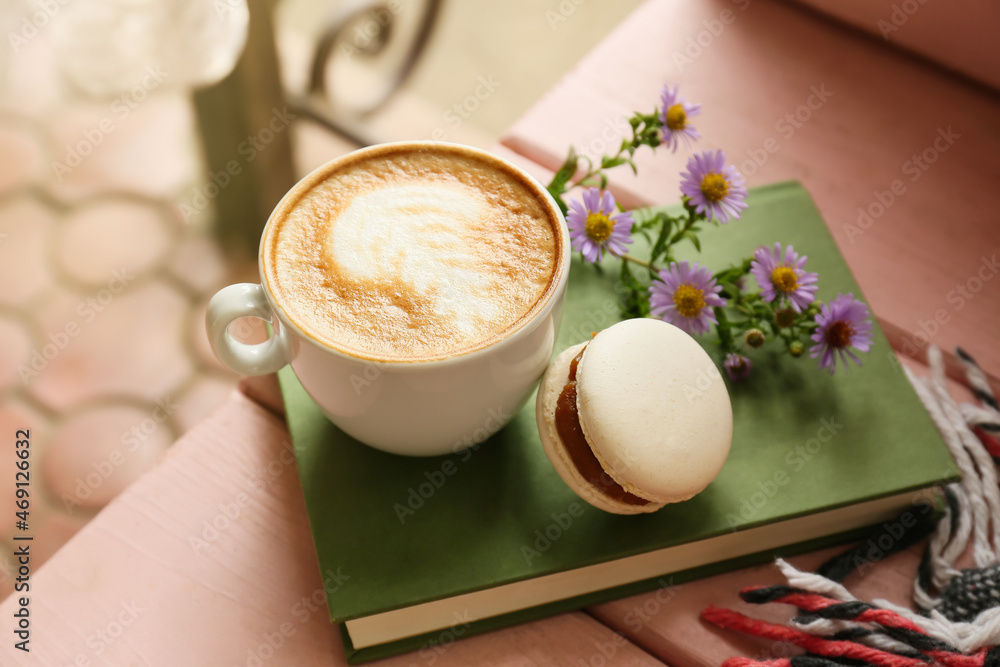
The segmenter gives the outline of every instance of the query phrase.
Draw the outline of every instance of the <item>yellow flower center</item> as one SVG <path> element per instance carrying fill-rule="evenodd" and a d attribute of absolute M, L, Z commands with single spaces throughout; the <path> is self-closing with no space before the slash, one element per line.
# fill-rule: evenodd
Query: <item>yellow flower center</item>
<path fill-rule="evenodd" d="M 777 289 L 786 294 L 793 292 L 798 288 L 797 276 L 793 268 L 785 266 L 779 266 L 773 270 L 771 277 L 771 281 Z"/>
<path fill-rule="evenodd" d="M 704 292 L 701 290 L 689 284 L 683 284 L 678 287 L 673 296 L 673 300 L 678 312 L 685 317 L 697 317 L 705 307 Z"/>
<path fill-rule="evenodd" d="M 613 231 L 614 223 L 606 214 L 600 213 L 590 213 L 587 217 L 585 224 L 585 231 L 588 237 L 593 241 L 597 243 L 601 243 L 608 239 Z"/>
<path fill-rule="evenodd" d="M 856 331 L 850 322 L 840 320 L 833 323 L 828 327 L 825 336 L 825 340 L 830 347 L 838 349 L 842 349 L 850 346 Z"/>
<path fill-rule="evenodd" d="M 718 173 L 708 173 L 703 178 L 701 185 L 701 190 L 706 199 L 713 203 L 721 201 L 728 193 L 729 185 L 724 176 Z"/>
<path fill-rule="evenodd" d="M 674 104 L 666 111 L 666 124 L 667 128 L 673 131 L 685 129 L 686 125 L 686 112 L 681 104 Z"/>

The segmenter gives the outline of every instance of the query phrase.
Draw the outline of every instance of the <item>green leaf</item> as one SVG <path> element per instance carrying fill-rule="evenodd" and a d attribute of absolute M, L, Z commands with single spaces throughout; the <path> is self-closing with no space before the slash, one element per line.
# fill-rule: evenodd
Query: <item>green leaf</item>
<path fill-rule="evenodd" d="M 735 284 L 729 281 L 721 280 L 717 280 L 717 282 L 722 288 L 722 294 L 729 299 L 735 298 L 739 294 L 739 290 L 736 288 Z M 745 307 L 740 306 L 736 308 L 745 314 L 748 314 Z"/>
<path fill-rule="evenodd" d="M 601 169 L 610 169 L 625 163 L 628 159 L 620 156 L 616 157 L 604 156 L 601 161 Z"/>
<path fill-rule="evenodd" d="M 656 241 L 653 245 L 651 252 L 650 261 L 651 264 L 655 263 L 667 249 L 667 242 L 672 225 L 672 218 L 664 214 L 658 214 L 657 217 L 662 225 Z"/>
<path fill-rule="evenodd" d="M 632 318 L 645 317 L 649 315 L 648 290 L 632 273 L 629 262 L 622 260 L 621 265 L 621 272 L 620 276 L 622 284 L 625 288 L 625 292 L 622 296 L 622 301 L 620 305 L 621 313 L 624 318 Z"/>
<path fill-rule="evenodd" d="M 553 177 L 549 187 L 557 186 L 565 186 L 575 173 L 578 167 L 578 163 L 579 157 L 576 153 L 575 149 L 571 146 L 568 151 L 566 159 L 560 168 Z"/>
<path fill-rule="evenodd" d="M 555 173 L 547 188 L 548 192 L 553 196 L 565 216 L 569 209 L 561 197 L 566 191 L 566 185 L 577 171 L 579 158 L 576 153 L 574 148 L 571 146 L 568 152 L 567 157 L 560 169 Z"/>
<path fill-rule="evenodd" d="M 690 230 L 686 230 L 688 231 L 683 232 L 683 236 L 691 241 L 694 246 L 699 253 L 701 252 L 701 246 L 700 241 L 697 235 Z"/>
<path fill-rule="evenodd" d="M 739 277 L 745 274 L 746 270 L 739 266 L 731 265 L 729 267 L 719 271 L 714 274 L 714 276 L 719 283 L 726 282 L 734 282 L 739 279 Z M 752 295 L 748 295 L 747 298 L 752 298 Z"/>

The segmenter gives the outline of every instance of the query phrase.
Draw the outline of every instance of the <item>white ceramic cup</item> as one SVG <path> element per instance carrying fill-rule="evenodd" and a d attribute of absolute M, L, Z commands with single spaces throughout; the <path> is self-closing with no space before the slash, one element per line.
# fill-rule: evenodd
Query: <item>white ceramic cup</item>
<path fill-rule="evenodd" d="M 531 317 L 506 336 L 484 348 L 438 360 L 397 362 L 367 360 L 327 346 L 303 332 L 290 318 L 267 285 L 262 244 L 258 262 L 263 284 L 245 283 L 225 287 L 212 298 L 207 311 L 206 324 L 212 349 L 221 361 L 231 369 L 245 375 L 271 374 L 289 363 L 305 389 L 332 422 L 354 438 L 373 447 L 396 454 L 422 456 L 447 454 L 477 444 L 499 430 L 519 410 L 549 363 L 558 329 L 569 270 L 571 241 L 558 206 L 544 188 L 521 169 L 489 153 L 461 145 L 460 150 L 503 164 L 524 178 L 525 182 L 550 208 L 556 224 L 558 259 L 552 287 Z M 250 316 L 269 321 L 273 332 L 266 342 L 251 345 L 234 340 L 228 332 L 229 325 L 238 318 Z M 375 147 L 366 148 L 329 162 L 304 178 L 278 203 L 267 224 L 283 213 L 286 202 L 297 200 L 297 192 L 307 189 L 346 162 Z M 429 141 L 392 144 L 401 148 L 455 145 Z"/>

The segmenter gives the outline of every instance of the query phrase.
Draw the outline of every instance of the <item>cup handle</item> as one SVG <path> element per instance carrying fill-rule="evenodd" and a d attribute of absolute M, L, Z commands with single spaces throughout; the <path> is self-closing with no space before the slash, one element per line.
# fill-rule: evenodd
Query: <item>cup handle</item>
<path fill-rule="evenodd" d="M 290 343 L 286 329 L 277 324 L 268 340 L 258 344 L 245 344 L 233 339 L 228 330 L 229 324 L 242 317 L 256 317 L 273 323 L 272 311 L 261 284 L 241 283 L 225 287 L 215 294 L 209 303 L 206 316 L 206 325 L 211 346 L 214 353 L 224 364 L 237 373 L 250 376 L 272 374 L 290 362 L 292 356 Z"/>

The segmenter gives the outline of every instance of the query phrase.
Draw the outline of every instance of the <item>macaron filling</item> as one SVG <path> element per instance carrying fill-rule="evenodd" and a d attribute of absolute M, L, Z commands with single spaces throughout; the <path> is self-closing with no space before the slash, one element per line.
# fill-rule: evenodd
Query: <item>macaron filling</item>
<path fill-rule="evenodd" d="M 627 491 L 607 474 L 594 453 L 583 432 L 578 411 L 576 379 L 577 367 L 584 351 L 582 349 L 570 364 L 568 381 L 557 400 L 555 411 L 555 423 L 557 432 L 575 468 L 586 481 L 612 499 L 631 505 L 649 505 L 651 501 L 637 496 Z"/>

